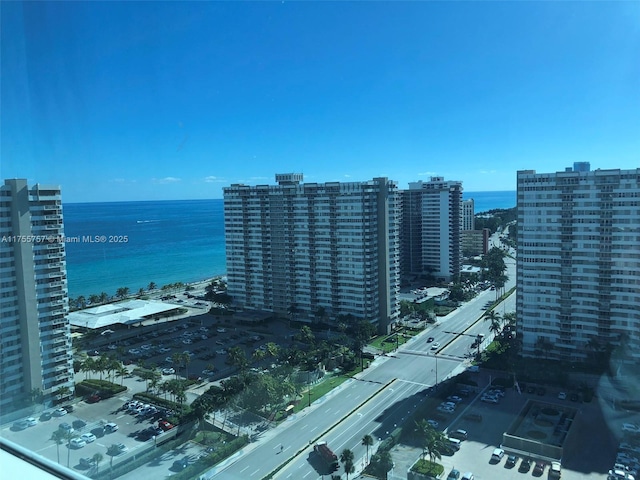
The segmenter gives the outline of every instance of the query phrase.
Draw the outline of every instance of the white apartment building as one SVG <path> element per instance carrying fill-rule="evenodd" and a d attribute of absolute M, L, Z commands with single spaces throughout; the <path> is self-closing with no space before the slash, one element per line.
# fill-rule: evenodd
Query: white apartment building
<path fill-rule="evenodd" d="M 40 391 L 46 401 L 52 401 L 62 387 L 68 388 L 68 395 L 74 392 L 70 328 L 66 316 L 68 312 L 67 281 L 64 243 L 58 242 L 63 233 L 63 223 L 60 187 L 37 185 L 29 188 L 25 179 L 13 179 L 0 186 L 0 348 L 0 410 L 3 414 L 27 406 L 33 393 Z"/>
<path fill-rule="evenodd" d="M 517 324 L 523 343 L 523 354 L 569 360 L 588 358 L 598 345 L 604 349 L 623 345 L 625 352 L 639 358 L 640 320 L 640 169 L 630 170 L 611 169 L 590 171 L 588 163 L 581 162 L 563 172 L 538 174 L 534 171 L 519 171 L 517 175 L 518 252 L 517 259 Z"/>
<path fill-rule="evenodd" d="M 244 309 L 270 312 L 308 322 L 337 323 L 343 315 L 350 315 L 375 323 L 380 331 L 388 331 L 390 323 L 398 316 L 399 265 L 397 185 L 384 177 L 362 182 L 302 183 L 303 174 L 277 174 L 278 185 L 251 186 L 236 184 L 224 188 L 224 203 L 228 292 L 236 305 Z"/>
<path fill-rule="evenodd" d="M 462 224 L 461 231 L 470 231 L 475 229 L 475 218 L 474 199 L 462 200 L 462 214 L 461 218 Z"/>
<path fill-rule="evenodd" d="M 461 254 L 462 201 L 462 183 L 458 181 L 445 181 L 443 177 L 431 177 L 430 181 L 426 182 L 421 181 L 409 183 L 409 189 L 401 191 L 402 199 L 401 264 L 403 278 L 419 275 L 429 274 L 442 281 L 453 281 L 459 276 L 462 261 Z"/>

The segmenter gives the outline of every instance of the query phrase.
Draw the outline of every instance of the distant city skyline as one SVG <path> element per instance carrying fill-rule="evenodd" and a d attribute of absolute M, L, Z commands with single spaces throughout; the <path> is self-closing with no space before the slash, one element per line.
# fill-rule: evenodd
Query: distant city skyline
<path fill-rule="evenodd" d="M 304 172 L 305 182 L 360 181 L 385 175 L 406 190 L 408 183 L 438 176 L 463 183 L 465 192 L 515 191 L 517 170 L 560 171 L 578 161 L 589 161 L 592 168 L 637 168 L 640 149 L 640 72 L 637 65 L 637 47 L 640 43 L 640 3 L 634 2 L 162 2 L 4 2 L 1 20 L 2 98 L 0 136 L 2 176 L 61 186 L 66 203 L 80 202 L 222 198 L 222 187 L 237 183 L 272 184 L 272 172 Z"/>

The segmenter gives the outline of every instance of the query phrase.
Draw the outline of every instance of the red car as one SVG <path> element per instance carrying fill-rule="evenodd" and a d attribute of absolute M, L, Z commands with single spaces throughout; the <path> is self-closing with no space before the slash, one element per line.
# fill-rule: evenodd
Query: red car
<path fill-rule="evenodd" d="M 158 423 L 159 426 L 162 430 L 167 431 L 173 428 L 174 426 L 169 422 L 165 420 L 160 420 Z"/>
<path fill-rule="evenodd" d="M 94 394 L 90 396 L 89 396 L 87 400 L 88 403 L 96 403 L 100 401 L 101 399 L 100 395 Z"/>

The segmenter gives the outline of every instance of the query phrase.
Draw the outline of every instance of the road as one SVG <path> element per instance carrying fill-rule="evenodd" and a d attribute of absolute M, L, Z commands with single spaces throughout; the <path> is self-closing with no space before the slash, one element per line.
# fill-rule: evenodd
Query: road
<path fill-rule="evenodd" d="M 357 467 L 361 465 L 367 453 L 360 441 L 365 434 L 371 434 L 377 443 L 383 440 L 414 411 L 425 397 L 424 390 L 436 383 L 436 374 L 439 382 L 451 374 L 463 371 L 472 336 L 482 332 L 488 336 L 488 322 L 476 321 L 484 312 L 484 303 L 495 298 L 495 292 L 487 290 L 440 321 L 438 325 L 408 342 L 395 353 L 377 359 L 369 369 L 318 401 L 310 408 L 292 417 L 276 429 L 265 433 L 263 438 L 246 451 L 208 472 L 204 478 L 245 479 L 260 479 L 292 457 L 295 457 L 275 478 L 316 479 L 327 473 L 312 452 L 311 444 L 320 439 L 325 440 L 338 454 L 346 447 L 354 452 Z M 425 341 L 429 335 L 442 345 L 435 352 L 431 350 L 431 344 Z M 512 295 L 503 309 L 513 312 L 514 299 Z"/>

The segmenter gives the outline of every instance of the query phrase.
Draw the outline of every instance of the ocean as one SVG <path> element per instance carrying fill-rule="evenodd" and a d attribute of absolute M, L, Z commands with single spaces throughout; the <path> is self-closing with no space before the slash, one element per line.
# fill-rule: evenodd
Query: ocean
<path fill-rule="evenodd" d="M 132 294 L 154 282 L 158 287 L 175 282 L 190 283 L 225 274 L 225 252 L 223 202 L 221 198 L 211 200 L 151 201 L 63 204 L 65 236 L 69 238 L 106 237 L 106 241 L 82 241 L 66 243 L 67 272 L 69 296 L 73 297 L 104 293 L 114 295 L 119 287 L 128 287 Z M 516 191 L 500 192 L 464 192 L 464 199 L 474 198 L 476 213 L 498 208 L 510 208 L 516 205 Z"/>

